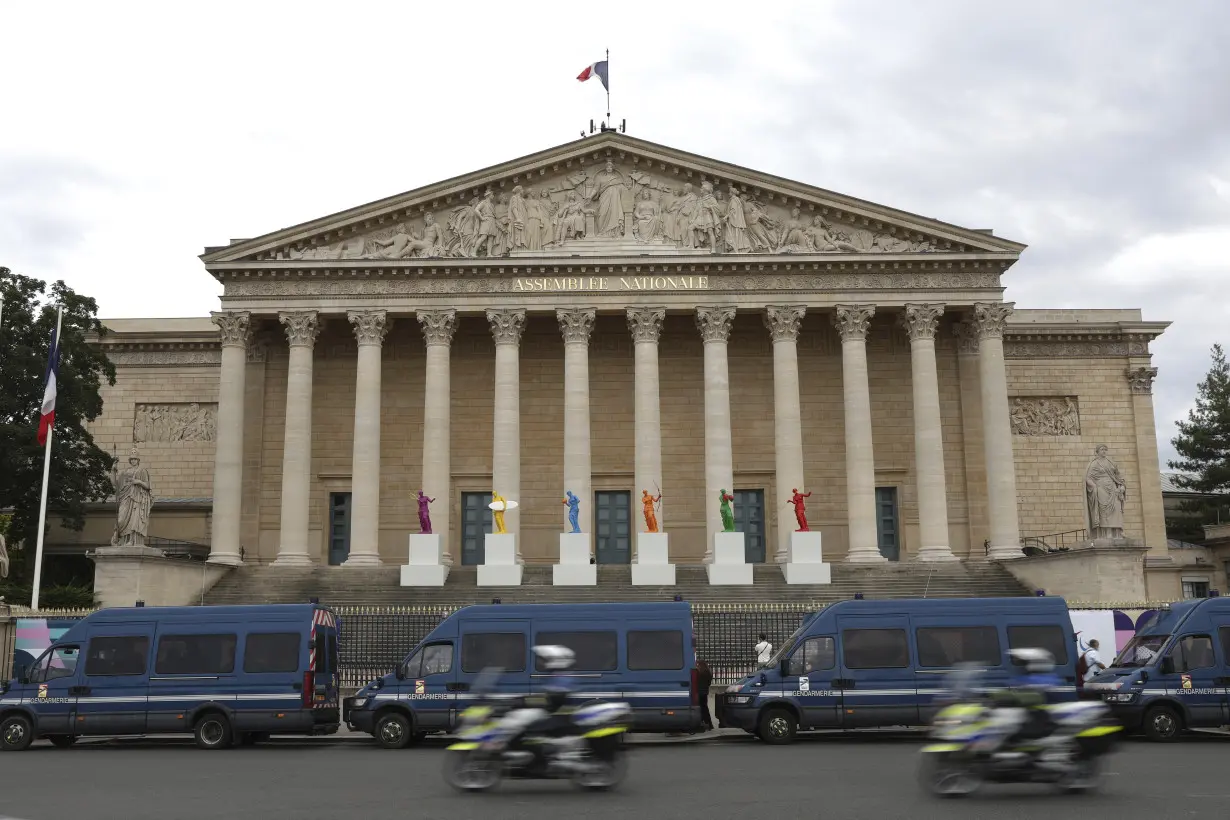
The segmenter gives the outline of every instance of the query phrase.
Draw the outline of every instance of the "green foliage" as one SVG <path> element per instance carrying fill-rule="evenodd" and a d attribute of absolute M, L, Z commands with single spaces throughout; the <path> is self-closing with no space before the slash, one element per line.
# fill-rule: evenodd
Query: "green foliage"
<path fill-rule="evenodd" d="M 12 509 L 8 538 L 13 566 L 11 583 L 28 586 L 32 574 L 42 485 L 43 449 L 36 441 L 48 351 L 56 320 L 56 303 L 63 305 L 60 362 L 48 500 L 48 518 L 58 515 L 63 526 L 76 530 L 83 529 L 86 502 L 106 499 L 111 492 L 109 472 L 116 459 L 98 447 L 84 426 L 101 415 L 103 404 L 100 392 L 103 382 L 115 385 L 115 368 L 100 349 L 88 345 L 87 336 L 102 337 L 106 331 L 97 318 L 96 300 L 77 294 L 61 280 L 52 285 L 48 296 L 46 283 L 0 268 L 0 291 L 5 299 L 0 320 L 0 509 Z M 14 545 L 28 546 L 14 553 Z"/>
<path fill-rule="evenodd" d="M 96 606 L 95 595 L 92 586 L 80 584 L 59 584 L 40 588 L 39 610 L 56 609 L 74 609 L 91 608 Z M 28 606 L 32 600 L 31 586 L 0 582 L 0 597 L 4 598 L 6 604 Z"/>
<path fill-rule="evenodd" d="M 1177 422 L 1179 434 L 1171 441 L 1180 458 L 1169 462 L 1169 466 L 1184 473 L 1173 477 L 1174 484 L 1179 488 L 1206 495 L 1230 493 L 1230 368 L 1221 345 L 1215 343 L 1211 352 L 1212 365 L 1198 388 L 1195 408 L 1189 412 L 1187 420 Z M 1215 523 L 1217 509 L 1226 507 L 1230 500 L 1230 496 L 1223 500 L 1207 499 L 1192 499 L 1183 503 L 1182 508 L 1194 516 L 1185 527 L 1175 526 L 1176 534 L 1181 529 L 1190 536 L 1181 540 L 1203 541 L 1203 536 L 1194 529 L 1194 524 Z"/>

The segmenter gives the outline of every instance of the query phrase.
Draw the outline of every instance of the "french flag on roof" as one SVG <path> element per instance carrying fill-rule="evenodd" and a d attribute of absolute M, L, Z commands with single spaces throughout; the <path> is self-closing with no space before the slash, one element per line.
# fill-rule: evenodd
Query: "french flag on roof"
<path fill-rule="evenodd" d="M 41 446 L 45 446 L 50 432 L 54 424 L 57 393 L 57 376 L 60 357 L 60 335 L 58 327 L 53 336 L 50 348 L 46 374 L 44 395 L 41 407 L 41 412 L 38 433 L 38 441 Z"/>
<path fill-rule="evenodd" d="M 584 82 L 596 76 L 600 79 L 605 89 L 609 91 L 608 74 L 608 61 L 604 60 L 599 62 L 594 63 L 584 69 L 577 77 L 578 80 Z"/>

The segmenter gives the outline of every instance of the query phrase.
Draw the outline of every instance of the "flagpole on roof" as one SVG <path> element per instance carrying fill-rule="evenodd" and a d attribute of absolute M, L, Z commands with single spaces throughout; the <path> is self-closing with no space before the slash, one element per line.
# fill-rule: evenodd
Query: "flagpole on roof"
<path fill-rule="evenodd" d="M 609 76 L 610 76 L 609 67 L 609 49 L 606 49 L 607 73 L 606 93 L 607 99 L 607 121 L 611 122 L 610 105 Z"/>
<path fill-rule="evenodd" d="M 47 430 L 38 530 L 36 545 L 34 573 L 32 587 L 31 609 L 37 611 L 39 607 L 39 600 L 46 522 L 49 476 L 52 441 L 54 433 L 54 422 Z M 58 304 L 56 327 L 51 354 L 52 359 L 49 368 L 49 374 L 55 370 L 55 361 L 59 356 L 63 306 Z"/>

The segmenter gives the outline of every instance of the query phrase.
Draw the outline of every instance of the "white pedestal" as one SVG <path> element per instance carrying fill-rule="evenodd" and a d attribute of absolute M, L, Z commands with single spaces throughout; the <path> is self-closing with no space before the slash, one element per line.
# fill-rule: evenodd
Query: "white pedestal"
<path fill-rule="evenodd" d="M 401 567 L 400 574 L 401 586 L 439 587 L 444 585 L 450 568 L 440 563 L 440 534 L 410 534 L 409 539 L 409 557 L 408 564 Z"/>
<path fill-rule="evenodd" d="M 713 562 L 706 566 L 710 585 L 753 585 L 753 565 L 746 563 L 745 541 L 743 532 L 721 532 L 715 534 Z"/>
<path fill-rule="evenodd" d="M 674 586 L 676 582 L 675 567 L 669 560 L 668 534 L 664 533 L 637 532 L 636 536 L 637 558 L 631 566 L 631 583 L 636 586 Z"/>
<path fill-rule="evenodd" d="M 822 561 L 822 540 L 820 532 L 792 532 L 789 550 L 789 561 L 781 567 L 787 584 L 831 584 L 831 565 Z"/>
<path fill-rule="evenodd" d="M 559 562 L 552 567 L 552 585 L 569 586 L 595 586 L 597 582 L 597 566 L 590 563 L 591 550 L 589 533 L 561 533 L 559 539 Z"/>
<path fill-rule="evenodd" d="M 522 579 L 523 567 L 516 559 L 515 534 L 496 534 L 485 534 L 485 548 L 484 563 L 477 567 L 477 586 L 520 586 Z"/>

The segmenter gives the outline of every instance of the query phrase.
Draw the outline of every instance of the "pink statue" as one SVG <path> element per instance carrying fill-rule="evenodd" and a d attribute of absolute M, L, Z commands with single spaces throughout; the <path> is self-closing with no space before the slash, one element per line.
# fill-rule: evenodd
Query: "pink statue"
<path fill-rule="evenodd" d="M 810 497 L 811 492 L 804 494 L 799 493 L 798 488 L 792 488 L 792 497 L 787 503 L 794 504 L 796 519 L 799 526 L 797 532 L 809 532 L 808 523 L 806 517 L 805 504 L 804 499 Z"/>
<path fill-rule="evenodd" d="M 437 500 L 428 497 L 422 490 L 419 490 L 417 495 L 418 505 L 418 512 L 421 534 L 432 534 L 432 528 L 429 509 L 429 504 Z"/>

